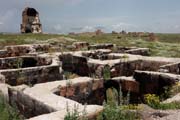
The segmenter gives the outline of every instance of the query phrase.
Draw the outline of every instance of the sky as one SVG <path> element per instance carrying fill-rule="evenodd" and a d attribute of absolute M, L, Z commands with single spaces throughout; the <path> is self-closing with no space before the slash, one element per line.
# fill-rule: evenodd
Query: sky
<path fill-rule="evenodd" d="M 101 29 L 105 32 L 120 31 L 124 30 L 128 32 L 136 31 L 143 32 L 173 33 L 180 33 L 180 0 L 0 0 L 0 32 L 9 32 L 16 33 L 20 32 L 20 25 L 22 21 L 22 12 L 25 7 L 33 7 L 39 12 L 42 25 L 44 33 L 58 33 L 81 32 L 89 32 L 94 31 L 97 29 Z"/>

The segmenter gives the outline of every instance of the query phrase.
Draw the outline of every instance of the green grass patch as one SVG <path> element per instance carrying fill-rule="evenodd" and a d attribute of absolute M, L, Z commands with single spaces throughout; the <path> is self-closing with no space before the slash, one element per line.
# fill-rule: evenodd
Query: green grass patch
<path fill-rule="evenodd" d="M 98 120 L 140 120 L 140 117 L 138 113 L 129 111 L 130 110 L 125 110 L 121 107 L 116 105 L 114 106 L 108 104 L 104 104 L 104 109 L 102 113 L 101 112 L 97 119 Z"/>
<path fill-rule="evenodd" d="M 59 37 L 63 35 L 51 34 L 0 34 L 0 47 L 11 45 L 16 45 L 27 44 L 31 44 L 38 41 L 41 41 L 49 39 Z"/>
<path fill-rule="evenodd" d="M 180 34 L 176 33 L 177 34 L 173 33 L 175 34 L 156 34 L 156 36 L 157 36 L 159 41 L 163 42 L 172 43 L 179 43 L 180 45 Z"/>
<path fill-rule="evenodd" d="M 11 107 L 4 99 L 4 98 L 0 96 L 0 120 L 22 120 L 22 118 L 16 109 Z"/>

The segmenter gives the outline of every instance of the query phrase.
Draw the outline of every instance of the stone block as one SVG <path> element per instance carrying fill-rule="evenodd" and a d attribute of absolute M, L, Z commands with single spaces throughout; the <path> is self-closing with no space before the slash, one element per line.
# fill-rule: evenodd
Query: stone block
<path fill-rule="evenodd" d="M 126 50 L 125 53 L 132 54 L 145 56 L 149 56 L 150 54 L 150 49 L 148 48 L 135 48 L 137 49 Z"/>
<path fill-rule="evenodd" d="M 164 72 L 163 71 L 170 73 L 176 74 L 180 74 L 180 62 L 176 63 L 173 63 L 161 66 L 160 67 L 160 71 Z"/>
<path fill-rule="evenodd" d="M 108 44 L 103 44 L 91 45 L 90 44 L 89 49 L 113 49 L 114 45 L 115 44 L 106 43 Z"/>
<path fill-rule="evenodd" d="M 136 81 L 135 80 L 133 77 L 127 77 L 124 76 L 120 77 L 116 77 L 111 79 L 114 80 L 118 81 L 122 88 L 122 90 L 127 92 L 127 91 L 135 93 L 139 93 L 139 83 Z"/>
<path fill-rule="evenodd" d="M 32 67 L 28 68 L 12 69 L 4 70 L 0 70 L 0 73 L 5 76 L 6 80 L 6 83 L 14 86 L 23 84 L 32 85 L 39 83 L 47 82 L 50 81 L 61 80 L 63 78 L 62 75 L 62 74 L 59 68 L 59 65 L 47 65 L 49 66 Z"/>
<path fill-rule="evenodd" d="M 157 94 L 159 95 L 163 93 L 165 89 L 163 88 L 165 87 L 174 85 L 176 82 L 180 80 L 180 76 L 172 74 L 156 72 L 148 71 L 135 71 L 134 77 L 136 81 L 138 81 L 140 85 L 140 93 L 143 94 Z"/>
<path fill-rule="evenodd" d="M 76 49 L 74 50 L 87 50 L 89 46 L 89 43 L 85 42 L 75 42 L 71 45 Z"/>

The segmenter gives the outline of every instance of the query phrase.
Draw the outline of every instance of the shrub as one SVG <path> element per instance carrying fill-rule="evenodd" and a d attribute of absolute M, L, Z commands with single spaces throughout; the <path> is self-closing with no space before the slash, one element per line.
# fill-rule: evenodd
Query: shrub
<path fill-rule="evenodd" d="M 159 97 L 154 94 L 146 94 L 145 97 L 145 102 L 150 106 L 154 108 L 157 108 L 159 106 L 160 102 Z"/>
<path fill-rule="evenodd" d="M 127 98 L 123 98 L 121 89 L 119 95 L 120 99 L 120 103 L 121 101 L 120 105 L 122 106 L 118 106 L 117 98 L 118 96 L 117 97 L 118 92 L 114 88 L 110 88 L 108 92 L 107 93 L 107 103 L 104 102 L 103 107 L 104 105 L 104 109 L 102 113 L 101 112 L 97 119 L 98 120 L 135 120 L 139 119 L 139 115 L 135 112 L 130 111 L 129 107 L 134 108 L 138 108 L 133 105 L 130 106 L 129 103 L 129 99 L 130 95 L 129 91 L 128 93 L 126 97 Z M 127 105 L 122 105 L 125 104 Z"/>
<path fill-rule="evenodd" d="M 67 102 L 67 109 L 66 107 L 67 113 L 64 119 L 65 120 L 78 120 L 79 116 L 78 107 L 77 105 L 74 105 L 74 108 L 72 112 L 69 110 L 69 107 Z"/>
<path fill-rule="evenodd" d="M 153 108 L 156 109 L 166 110 L 169 109 L 180 109 L 180 102 L 176 102 L 166 103 L 161 103 L 158 96 L 154 94 L 149 94 L 145 95 L 145 101 L 147 104 L 148 105 Z"/>

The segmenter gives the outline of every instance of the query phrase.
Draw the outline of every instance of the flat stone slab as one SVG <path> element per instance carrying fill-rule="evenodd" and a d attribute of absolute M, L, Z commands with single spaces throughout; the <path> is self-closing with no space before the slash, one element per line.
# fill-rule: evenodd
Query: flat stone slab
<path fill-rule="evenodd" d="M 149 48 L 138 48 L 134 49 L 126 50 L 125 53 L 133 54 L 138 55 L 149 56 L 150 50 Z"/>

